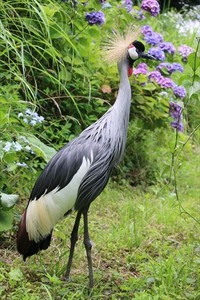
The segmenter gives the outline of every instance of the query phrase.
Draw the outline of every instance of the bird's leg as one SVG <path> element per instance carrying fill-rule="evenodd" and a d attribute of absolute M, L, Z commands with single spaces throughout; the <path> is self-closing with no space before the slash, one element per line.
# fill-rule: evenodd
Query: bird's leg
<path fill-rule="evenodd" d="M 92 258 L 91 255 L 92 243 L 89 237 L 88 224 L 88 209 L 83 212 L 84 222 L 84 243 L 86 251 L 88 265 L 89 273 L 89 288 L 93 288 L 94 283 L 93 276 Z"/>
<path fill-rule="evenodd" d="M 81 212 L 78 211 L 74 225 L 73 229 L 71 233 L 71 243 L 69 256 L 68 260 L 66 273 L 65 276 L 66 279 L 69 279 L 70 273 L 73 257 L 75 246 L 76 243 L 78 239 L 78 230 L 81 216 Z"/>

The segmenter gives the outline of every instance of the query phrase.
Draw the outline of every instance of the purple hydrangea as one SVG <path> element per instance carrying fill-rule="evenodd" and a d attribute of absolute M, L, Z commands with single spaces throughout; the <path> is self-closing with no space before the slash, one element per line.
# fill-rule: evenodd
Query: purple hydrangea
<path fill-rule="evenodd" d="M 159 85 L 163 88 L 174 88 L 175 84 L 171 78 L 165 77 L 161 76 L 163 77 L 159 80 Z"/>
<path fill-rule="evenodd" d="M 93 24 L 101 25 L 105 23 L 105 16 L 103 12 L 101 11 L 96 12 L 86 13 L 85 17 L 88 22 L 89 25 L 95 25 Z"/>
<path fill-rule="evenodd" d="M 171 69 L 171 64 L 167 62 L 163 62 L 159 64 L 156 68 L 157 70 L 162 72 L 164 68 L 165 69 L 170 73 Z"/>
<path fill-rule="evenodd" d="M 182 56 L 183 61 L 187 61 L 187 59 L 188 55 L 192 53 L 193 51 L 194 50 L 190 47 L 186 45 L 181 45 L 178 49 L 179 54 Z"/>
<path fill-rule="evenodd" d="M 145 19 L 145 17 L 142 10 L 139 10 L 132 8 L 131 13 L 132 16 L 137 19 L 141 20 Z"/>
<path fill-rule="evenodd" d="M 153 80 L 158 83 L 159 83 L 162 78 L 162 76 L 160 72 L 158 71 L 152 71 L 149 75 L 149 79 L 152 80 Z"/>
<path fill-rule="evenodd" d="M 126 9 L 129 13 L 132 9 L 133 4 L 131 0 L 124 0 L 123 2 L 122 0 L 122 5 L 125 9 L 126 7 Z"/>
<path fill-rule="evenodd" d="M 144 25 L 141 29 L 142 34 L 146 35 L 150 35 L 154 32 L 153 31 L 152 27 L 148 25 Z"/>
<path fill-rule="evenodd" d="M 183 132 L 184 131 L 184 127 L 182 121 L 180 120 L 176 120 L 172 122 L 171 123 L 172 128 L 176 129 L 180 132 Z"/>
<path fill-rule="evenodd" d="M 172 73 L 176 71 L 183 72 L 183 66 L 181 64 L 174 62 L 172 65 Z"/>
<path fill-rule="evenodd" d="M 186 91 L 184 87 L 182 86 L 174 86 L 173 91 L 175 96 L 179 97 L 180 98 L 184 98 L 186 95 Z"/>
<path fill-rule="evenodd" d="M 181 64 L 177 63 L 162 62 L 164 63 L 160 63 L 157 67 L 156 69 L 160 71 L 163 71 L 163 69 L 167 70 L 168 73 L 171 74 L 175 72 L 176 71 L 183 72 L 183 66 Z"/>
<path fill-rule="evenodd" d="M 138 64 L 137 68 L 134 69 L 133 73 L 136 75 L 141 74 L 145 74 L 143 75 L 147 74 L 148 70 L 147 71 L 148 66 L 144 63 L 139 63 L 141 64 Z"/>
<path fill-rule="evenodd" d="M 175 102 L 170 102 L 169 105 L 169 112 L 170 116 L 175 120 L 171 122 L 172 129 L 173 128 L 181 132 L 183 132 L 184 128 L 182 121 L 182 108 L 183 110 L 182 106 Z"/>
<path fill-rule="evenodd" d="M 139 19 L 141 20 L 145 19 L 145 17 L 142 11 L 141 10 L 137 11 L 139 10 L 136 10 L 136 13 Z"/>
<path fill-rule="evenodd" d="M 153 45 L 154 46 L 163 42 L 163 37 L 160 33 L 154 32 L 152 28 L 150 27 L 152 26 L 146 25 L 144 26 L 143 26 L 141 31 L 144 36 L 144 40 L 149 44 Z"/>
<path fill-rule="evenodd" d="M 165 60 L 165 54 L 163 50 L 158 47 L 153 47 L 155 48 L 150 48 L 148 52 L 148 54 L 152 55 L 153 56 L 158 60 L 163 61 Z"/>
<path fill-rule="evenodd" d="M 141 6 L 141 10 L 142 9 L 151 13 L 152 16 L 157 16 L 160 12 L 160 7 L 159 3 L 155 0 L 142 0 Z"/>
<path fill-rule="evenodd" d="M 179 119 L 181 118 L 182 108 L 178 103 L 174 102 L 170 102 L 169 105 L 169 112 L 170 116 L 174 119 Z"/>
<path fill-rule="evenodd" d="M 150 33 L 152 34 L 147 34 L 144 36 L 144 40 L 149 44 L 153 45 L 154 46 L 163 42 L 163 37 L 160 33 L 154 32 Z M 159 46 L 160 48 L 160 45 Z"/>
<path fill-rule="evenodd" d="M 162 74 L 158 71 L 152 71 L 149 75 L 149 77 L 150 81 L 154 81 L 158 84 L 163 88 L 174 88 L 175 84 L 172 80 L 173 79 L 162 76 Z"/>
<path fill-rule="evenodd" d="M 174 54 L 175 52 L 175 48 L 173 44 L 169 42 L 162 42 L 159 44 L 159 48 L 166 52 L 170 54 Z"/>

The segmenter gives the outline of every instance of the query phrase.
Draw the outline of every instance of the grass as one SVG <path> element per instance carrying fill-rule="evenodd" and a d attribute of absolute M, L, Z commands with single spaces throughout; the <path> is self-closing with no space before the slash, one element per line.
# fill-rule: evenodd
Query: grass
<path fill-rule="evenodd" d="M 180 213 L 180 205 L 177 201 L 171 186 L 152 186 L 145 190 L 139 187 L 133 188 L 127 185 L 119 186 L 111 182 L 102 194 L 91 206 L 89 217 L 91 237 L 93 241 L 93 257 L 95 284 L 93 291 L 88 290 L 87 268 L 83 240 L 82 225 L 79 233 L 80 237 L 76 248 L 70 283 L 61 279 L 65 270 L 69 248 L 69 239 L 75 216 L 72 215 L 59 223 L 55 229 L 51 247 L 37 256 L 31 257 L 25 264 L 16 252 L 15 243 L 15 233 L 11 233 L 5 239 L 0 241 L 2 245 L 0 251 L 0 299 L 20 300 L 79 299 L 135 299 L 139 300 L 200 299 L 200 243 L 199 238 L 200 234 L 199 223 L 185 213 Z M 199 155 L 198 150 L 194 155 L 186 158 L 177 175 L 178 190 L 182 207 L 195 218 L 199 219 L 200 210 Z"/>

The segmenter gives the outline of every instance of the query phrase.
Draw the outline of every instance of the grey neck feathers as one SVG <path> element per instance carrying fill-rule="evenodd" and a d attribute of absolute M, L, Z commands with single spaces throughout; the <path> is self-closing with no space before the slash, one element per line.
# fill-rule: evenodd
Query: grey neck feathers
<path fill-rule="evenodd" d="M 131 100 L 131 87 L 129 82 L 128 73 L 128 63 L 126 59 L 123 60 L 118 63 L 118 67 L 120 78 L 120 83 L 117 98 L 112 108 L 111 107 L 110 122 L 110 132 L 111 140 L 113 140 L 113 145 L 115 144 L 114 148 L 116 153 L 116 161 L 120 160 L 123 154 L 125 146 L 127 134 L 127 130 L 128 126 L 130 110 Z"/>
<path fill-rule="evenodd" d="M 82 132 L 81 136 L 85 135 L 89 135 L 92 140 L 100 142 L 105 145 L 108 145 L 110 150 L 108 151 L 112 152 L 115 157 L 116 162 L 119 161 L 124 151 L 126 140 L 130 109 L 131 101 L 131 89 L 128 77 L 128 63 L 126 58 L 118 63 L 118 67 L 120 78 L 120 83 L 117 98 L 113 106 L 97 121 L 85 130 Z"/>
<path fill-rule="evenodd" d="M 118 105 L 120 105 L 120 107 L 125 106 L 130 106 L 131 100 L 131 89 L 129 80 L 128 75 L 128 63 L 127 59 L 124 59 L 119 62 L 118 63 L 118 67 L 120 78 L 120 82 L 119 89 L 117 97 L 115 104 Z"/>

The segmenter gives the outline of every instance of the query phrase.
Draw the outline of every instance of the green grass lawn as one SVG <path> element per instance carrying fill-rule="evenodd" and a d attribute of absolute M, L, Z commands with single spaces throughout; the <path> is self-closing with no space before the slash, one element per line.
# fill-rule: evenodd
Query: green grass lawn
<path fill-rule="evenodd" d="M 70 283 L 63 281 L 62 276 L 66 267 L 69 248 L 69 239 L 75 216 L 70 216 L 58 224 L 54 231 L 51 247 L 39 255 L 29 258 L 25 264 L 16 251 L 15 240 L 15 232 L 1 240 L 2 246 L 0 250 L 0 298 L 12 300 L 83 299 L 134 299 L 143 300 L 151 299 L 156 300 L 181 299 L 200 299 L 200 224 L 193 219 L 190 215 L 199 220 L 200 210 L 200 178 L 199 153 L 195 152 L 192 157 L 187 158 L 177 174 L 177 179 L 180 203 L 178 203 L 172 187 L 168 185 L 162 186 L 157 185 L 145 189 L 140 187 L 134 188 L 125 185 L 119 186 L 111 182 L 102 194 L 91 206 L 89 217 L 90 234 L 93 241 L 93 258 L 95 285 L 92 291 L 87 290 L 88 280 L 87 267 L 83 242 L 83 230 L 81 226 L 73 264 Z M 181 205 L 189 214 L 180 211 Z"/>

